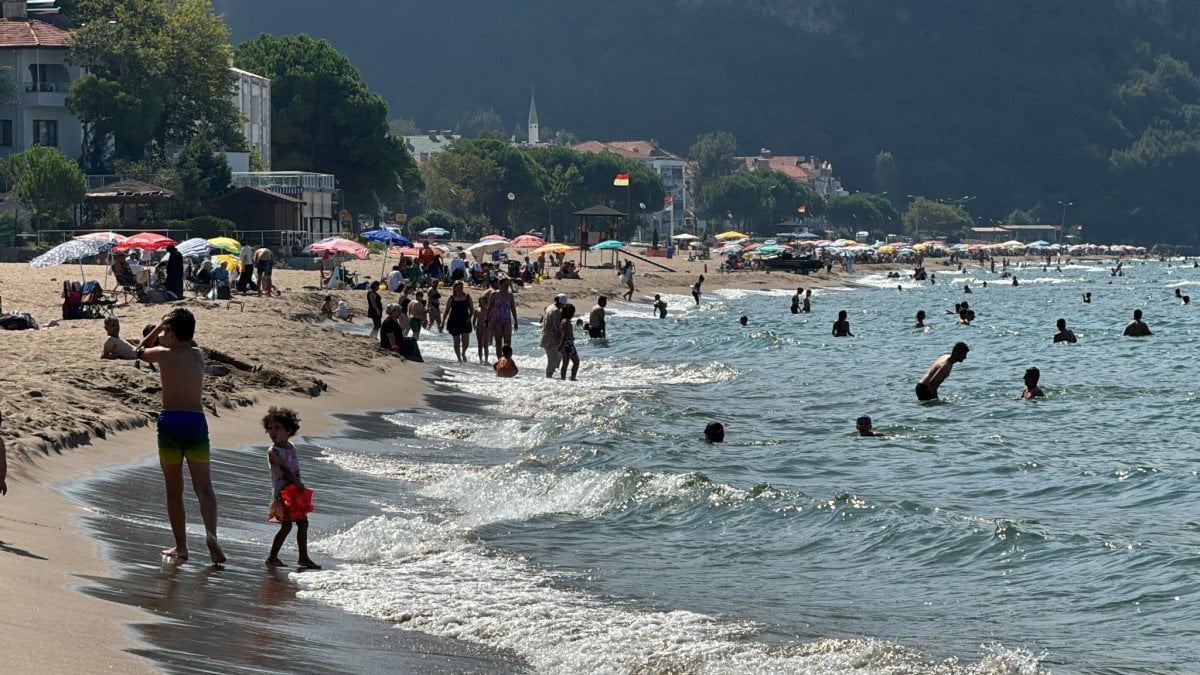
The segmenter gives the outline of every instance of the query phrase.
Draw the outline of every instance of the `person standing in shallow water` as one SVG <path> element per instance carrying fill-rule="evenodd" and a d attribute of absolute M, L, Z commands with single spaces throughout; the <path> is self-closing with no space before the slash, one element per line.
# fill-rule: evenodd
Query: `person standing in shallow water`
<path fill-rule="evenodd" d="M 176 546 L 161 552 L 163 556 L 177 562 L 187 561 L 189 554 L 186 539 L 183 464 L 186 460 L 200 508 L 211 559 L 214 564 L 224 563 L 226 558 L 217 540 L 217 499 L 211 483 L 208 427 L 202 404 L 204 358 L 200 349 L 194 344 L 195 318 L 187 309 L 176 308 L 146 335 L 135 353 L 136 359 L 158 365 L 161 373 L 162 409 L 158 417 L 158 449 L 161 469 L 164 477 L 168 518 Z"/>
<path fill-rule="evenodd" d="M 573 304 L 567 303 L 561 311 L 559 349 L 561 356 L 561 379 L 566 380 L 568 364 L 572 367 L 570 380 L 575 381 L 580 361 L 574 339 L 573 321 L 576 311 Z"/>
<path fill-rule="evenodd" d="M 1045 396 L 1044 392 L 1039 388 L 1040 373 L 1039 369 L 1035 367 L 1031 367 L 1026 370 L 1023 379 L 1025 386 L 1021 395 L 1021 399 L 1026 400 L 1043 397 Z"/>
<path fill-rule="evenodd" d="M 968 345 L 963 342 L 958 342 L 953 347 L 951 353 L 943 355 L 936 360 L 917 383 L 915 391 L 918 401 L 932 401 L 938 399 L 938 388 L 949 376 L 954 364 L 964 361 L 969 351 Z"/>
<path fill-rule="evenodd" d="M 1123 335 L 1132 337 L 1149 336 L 1154 335 L 1142 320 L 1142 310 L 1136 308 L 1133 313 L 1133 320 L 1128 323 L 1124 330 Z"/>
<path fill-rule="evenodd" d="M 833 323 L 832 330 L 832 336 L 837 337 L 855 337 L 850 329 L 850 325 L 847 318 L 848 314 L 846 310 L 839 311 L 837 320 Z"/>
<path fill-rule="evenodd" d="M 700 306 L 700 300 L 702 293 L 702 285 L 705 279 L 703 274 L 701 274 L 693 285 L 691 291 L 693 297 L 695 301 L 696 306 Z"/>
<path fill-rule="evenodd" d="M 802 306 L 802 313 L 811 313 L 811 297 L 812 291 L 810 289 L 805 291 L 805 294 Z"/>
<path fill-rule="evenodd" d="M 803 291 L 803 288 L 797 288 L 796 294 L 792 296 L 790 310 L 792 314 L 798 314 L 800 311 L 801 299 L 801 295 Z"/>

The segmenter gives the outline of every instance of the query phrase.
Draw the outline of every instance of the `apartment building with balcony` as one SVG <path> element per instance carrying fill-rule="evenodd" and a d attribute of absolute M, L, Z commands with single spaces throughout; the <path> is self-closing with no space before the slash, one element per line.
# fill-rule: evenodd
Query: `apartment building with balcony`
<path fill-rule="evenodd" d="M 82 127 L 77 117 L 67 109 L 67 100 L 70 84 L 84 74 L 81 66 L 67 64 L 68 44 L 71 32 L 51 21 L 57 14 L 44 12 L 45 2 L 18 0 L 3 0 L 0 4 L 3 14 L 0 20 L 0 64 L 9 67 L 16 84 L 15 100 L 0 105 L 0 157 L 7 157 L 37 145 L 53 147 L 72 159 L 78 159 L 82 152 Z"/>

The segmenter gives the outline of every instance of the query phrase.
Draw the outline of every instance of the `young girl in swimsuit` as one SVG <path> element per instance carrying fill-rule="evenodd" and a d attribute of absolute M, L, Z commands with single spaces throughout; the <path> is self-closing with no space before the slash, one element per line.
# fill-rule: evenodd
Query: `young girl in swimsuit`
<path fill-rule="evenodd" d="M 308 516 L 292 517 L 282 503 L 281 492 L 291 484 L 303 491 L 305 487 L 300 477 L 300 469 L 297 451 L 290 439 L 299 429 L 299 417 L 293 409 L 271 407 L 262 421 L 264 428 L 273 444 L 267 451 L 272 481 L 272 501 L 268 521 L 280 524 L 280 531 L 275 535 L 266 565 L 277 566 L 283 564 L 278 555 L 292 528 L 292 523 L 296 524 L 297 531 L 298 563 L 300 567 L 310 569 L 322 568 L 308 557 L 307 548 Z"/>
<path fill-rule="evenodd" d="M 501 354 L 503 345 L 511 345 L 512 332 L 517 330 L 515 299 L 510 290 L 511 281 L 506 277 L 502 277 L 499 281 L 499 288 L 490 295 L 489 307 L 487 315 L 489 329 L 494 340 L 497 354 Z"/>
<path fill-rule="evenodd" d="M 575 381 L 580 362 L 574 339 L 573 326 L 573 319 L 576 311 L 573 304 L 568 303 L 561 311 L 561 332 L 559 344 L 559 352 L 562 356 L 561 367 L 561 379 L 565 380 L 569 362 L 572 367 L 570 380 Z"/>

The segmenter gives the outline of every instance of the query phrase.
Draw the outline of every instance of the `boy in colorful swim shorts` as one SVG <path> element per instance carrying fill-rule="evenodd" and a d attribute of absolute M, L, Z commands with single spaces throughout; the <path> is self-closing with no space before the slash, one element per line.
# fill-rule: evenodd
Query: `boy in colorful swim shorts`
<path fill-rule="evenodd" d="M 208 429 L 201 402 L 204 372 L 204 356 L 193 341 L 196 319 L 187 309 L 177 308 L 168 314 L 143 340 L 136 351 L 136 358 L 160 366 L 163 408 L 158 418 L 158 443 L 160 464 L 164 477 L 168 517 L 175 540 L 175 547 L 162 551 L 163 556 L 177 562 L 188 560 L 183 492 L 184 486 L 183 463 L 186 459 L 194 490 L 198 499 L 206 533 L 206 541 L 213 564 L 222 564 L 226 559 L 217 541 L 217 503 L 210 476 Z"/>

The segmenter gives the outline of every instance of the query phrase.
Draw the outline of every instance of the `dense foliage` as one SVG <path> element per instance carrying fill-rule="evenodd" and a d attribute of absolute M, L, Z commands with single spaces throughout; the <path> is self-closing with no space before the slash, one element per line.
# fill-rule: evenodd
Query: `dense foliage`
<path fill-rule="evenodd" d="M 32 223 L 35 230 L 40 229 L 48 219 L 52 222 L 71 219 L 73 209 L 84 201 L 87 186 L 85 177 L 77 164 L 56 149 L 44 146 L 34 146 L 11 157 L 4 164 L 4 171 L 11 193 L 20 204 L 34 213 Z"/>
<path fill-rule="evenodd" d="M 164 156 L 190 139 L 200 125 L 207 125 L 220 148 L 235 151 L 244 148 L 240 118 L 230 96 L 235 77 L 228 67 L 232 56 L 226 25 L 214 14 L 210 0 L 76 0 L 68 9 L 80 24 L 72 39 L 71 61 L 88 66 L 88 73 L 72 84 L 68 104 L 85 125 L 83 165 L 91 172 L 111 171 L 114 161 L 139 161 L 148 155 Z"/>
<path fill-rule="evenodd" d="M 387 103 L 368 89 L 355 65 L 326 42 L 303 35 L 280 38 L 264 35 L 238 46 L 234 65 L 272 79 L 272 169 L 334 173 L 349 205 L 357 212 L 376 214 L 382 204 L 404 213 L 415 207 L 423 187 L 416 164 L 402 140 L 389 133 Z"/>
<path fill-rule="evenodd" d="M 307 32 L 328 39 L 363 69 L 366 80 L 392 104 L 394 116 L 412 118 L 425 128 L 522 129 L 531 85 L 536 85 L 541 126 L 567 129 L 584 139 L 654 138 L 681 154 L 700 133 L 727 129 L 740 140 L 739 155 L 769 147 L 779 154 L 817 155 L 830 161 L 851 191 L 884 192 L 896 208 L 907 209 L 906 194 L 977 196 L 970 210 L 980 218 L 999 219 L 1016 208 L 1031 212 L 1042 222 L 1059 222 L 1058 201 L 1074 203 L 1067 220 L 1088 223 L 1089 238 L 1196 241 L 1200 195 L 1185 183 L 1200 165 L 1193 71 L 1200 58 L 1200 16 L 1185 3 L 1154 0 L 1015 0 L 970 3 L 957 0 L 715 0 L 611 1 L 600 6 L 544 0 L 495 0 L 481 13 L 475 0 L 361 0 L 352 11 L 329 16 L 329 4 L 310 0 L 217 0 L 238 39 L 266 30 L 281 33 Z"/>

